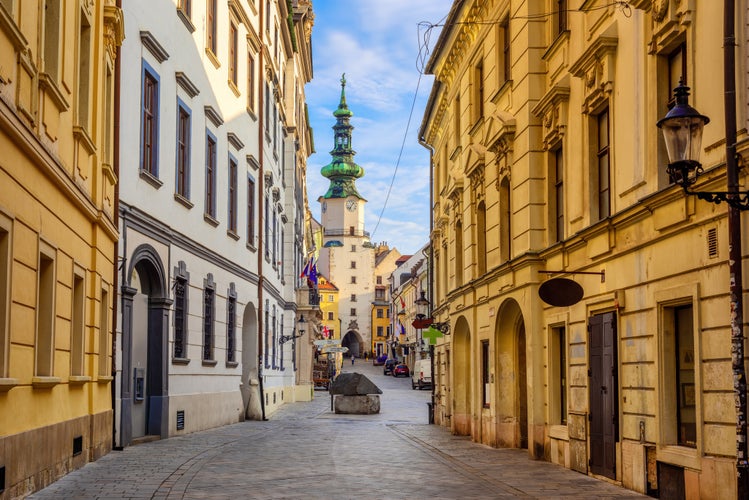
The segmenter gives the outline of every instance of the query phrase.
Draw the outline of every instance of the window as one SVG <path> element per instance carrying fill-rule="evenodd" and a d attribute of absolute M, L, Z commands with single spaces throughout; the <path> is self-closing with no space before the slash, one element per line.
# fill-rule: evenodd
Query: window
<path fill-rule="evenodd" d="M 483 116 L 484 92 L 483 60 L 479 60 L 473 70 L 473 93 L 474 121 L 480 120 Z"/>
<path fill-rule="evenodd" d="M 376 311 L 376 318 L 380 319 L 383 318 L 383 309 L 381 308 L 377 308 Z"/>
<path fill-rule="evenodd" d="M 334 302 L 334 295 L 329 295 L 328 297 L 328 301 L 330 302 Z"/>
<path fill-rule="evenodd" d="M 254 112 L 255 108 L 255 73 L 254 58 L 248 51 L 248 67 L 247 90 L 247 105 L 249 110 Z"/>
<path fill-rule="evenodd" d="M 349 235 L 355 235 L 355 228 L 354 226 L 350 226 L 349 229 Z"/>
<path fill-rule="evenodd" d="M 350 316 L 354 316 L 358 315 L 356 313 L 356 308 L 351 308 L 350 311 Z"/>
<path fill-rule="evenodd" d="M 80 29 L 78 63 L 78 87 L 77 124 L 85 129 L 89 129 L 90 119 L 90 110 L 91 66 L 91 27 L 87 16 L 83 10 L 80 11 Z"/>
<path fill-rule="evenodd" d="M 217 8 L 217 0 L 207 0 L 206 36 L 206 48 L 211 51 L 215 55 L 217 52 L 217 40 L 216 42 L 217 34 L 217 24 L 216 20 Z"/>
<path fill-rule="evenodd" d="M 501 45 L 502 47 L 502 63 L 499 67 L 502 68 L 503 76 L 500 85 L 505 82 L 511 80 L 511 40 L 510 31 L 509 16 L 506 16 L 500 24 L 500 34 L 502 41 Z"/>
<path fill-rule="evenodd" d="M 178 9 L 181 10 L 189 19 L 191 16 L 191 7 L 192 1 L 190 0 L 178 0 Z"/>
<path fill-rule="evenodd" d="M 328 312 L 328 320 L 332 321 L 333 319 L 334 321 L 334 313 L 332 312 Z"/>
<path fill-rule="evenodd" d="M 73 281 L 72 298 L 71 331 L 70 360 L 71 358 L 71 376 L 84 376 L 85 348 L 85 297 L 84 270 L 77 268 L 74 272 Z"/>
<path fill-rule="evenodd" d="M 205 214 L 215 219 L 216 215 L 216 172 L 217 150 L 217 145 L 216 138 L 211 133 L 207 131 L 206 136 L 205 181 Z"/>
<path fill-rule="evenodd" d="M 380 337 L 384 336 L 384 330 L 383 326 L 377 326 L 376 333 L 377 336 Z"/>
<path fill-rule="evenodd" d="M 355 302 L 357 301 L 356 294 L 351 294 L 351 302 Z"/>
<path fill-rule="evenodd" d="M 680 82 L 687 84 L 687 70 L 686 63 L 687 59 L 686 54 L 686 43 L 682 43 L 672 53 L 668 55 L 668 79 L 669 85 L 667 97 L 668 106 L 669 110 L 674 105 L 673 94 L 673 89 L 679 86 Z"/>
<path fill-rule="evenodd" d="M 276 362 L 277 354 L 277 347 L 278 343 L 277 336 L 278 332 L 277 331 L 276 306 L 274 304 L 272 311 L 272 318 L 271 322 L 272 332 L 272 337 L 271 341 L 272 349 L 272 368 L 277 368 Z"/>
<path fill-rule="evenodd" d="M 610 215 L 610 165 L 609 161 L 610 157 L 609 142 L 609 116 L 608 109 L 604 109 L 597 117 L 597 180 L 598 216 L 598 220 L 606 218 Z"/>
<path fill-rule="evenodd" d="M 237 160 L 230 155 L 229 159 L 228 200 L 228 230 L 233 234 L 237 234 L 237 227 L 238 193 L 237 185 L 238 181 L 238 171 Z"/>
<path fill-rule="evenodd" d="M 238 31 L 236 23 L 232 20 L 230 23 L 229 34 L 229 82 L 236 87 L 238 80 L 238 65 L 237 61 L 238 53 Z"/>
<path fill-rule="evenodd" d="M 695 368 L 696 362 L 692 303 L 664 308 L 663 362 L 664 366 L 663 380 L 665 385 L 663 396 L 665 400 L 664 417 L 667 421 L 663 432 L 666 443 L 689 447 L 697 447 L 697 426 Z"/>
<path fill-rule="evenodd" d="M 356 245 L 351 245 L 351 252 L 356 252 Z"/>
<path fill-rule="evenodd" d="M 147 63 L 143 62 L 142 83 L 141 144 L 141 159 L 140 166 L 141 170 L 155 177 L 158 177 L 158 129 L 159 81 L 157 76 Z"/>
<path fill-rule="evenodd" d="M 175 279 L 174 288 L 174 305 L 175 309 L 174 316 L 174 358 L 183 359 L 187 358 L 187 340 L 186 336 L 188 331 L 187 327 L 188 311 L 188 280 L 187 276 L 178 274 Z M 179 267 L 183 267 L 182 262 Z"/>
<path fill-rule="evenodd" d="M 357 277 L 355 276 L 351 276 L 351 282 L 352 284 L 356 284 L 357 280 Z"/>
<path fill-rule="evenodd" d="M 351 261 L 351 263 L 350 268 L 352 269 L 356 269 L 356 261 Z"/>
<path fill-rule="evenodd" d="M 35 356 L 35 375 L 41 377 L 53 377 L 54 346 L 55 296 L 56 275 L 55 264 L 55 250 L 50 246 L 40 242 L 40 251 L 38 265 L 37 288 L 38 292 L 36 345 Z"/>
<path fill-rule="evenodd" d="M 44 71 L 56 84 L 59 80 L 60 64 L 60 51 L 63 45 L 60 42 L 60 19 L 61 21 L 60 10 L 61 6 L 59 0 L 46 0 L 44 10 Z"/>
<path fill-rule="evenodd" d="M 5 217 L 0 212 L 0 378 L 4 378 L 8 376 L 8 363 L 10 331 L 8 322 L 9 318 L 10 288 L 11 252 L 11 220 Z"/>
<path fill-rule="evenodd" d="M 227 362 L 232 363 L 236 362 L 236 293 L 230 289 L 227 301 Z"/>
<path fill-rule="evenodd" d="M 203 360 L 209 361 L 214 359 L 214 328 L 215 306 L 215 292 L 212 280 L 210 274 L 203 292 Z"/>
<path fill-rule="evenodd" d="M 455 278 L 456 286 L 462 286 L 463 282 L 463 231 L 462 224 L 459 220 L 455 225 Z"/>
<path fill-rule="evenodd" d="M 188 200 L 190 195 L 189 189 L 190 169 L 190 148 L 191 126 L 191 114 L 189 109 L 178 99 L 177 149 L 177 166 L 176 193 Z"/>
<path fill-rule="evenodd" d="M 562 425 L 566 425 L 567 421 L 567 382 L 566 378 L 567 366 L 566 330 L 564 326 L 550 327 L 550 353 L 551 383 L 552 391 L 550 404 L 551 408 L 551 412 L 550 416 L 552 424 Z"/>
<path fill-rule="evenodd" d="M 482 379 L 482 400 L 484 408 L 489 408 L 491 399 L 490 394 L 491 387 L 490 382 L 490 369 L 489 346 L 489 341 L 484 339 L 481 343 L 481 357 Z"/>
<path fill-rule="evenodd" d="M 381 285 L 382 283 L 382 276 L 377 276 L 376 279 L 376 283 L 377 285 Z"/>
<path fill-rule="evenodd" d="M 460 94 L 458 90 L 455 97 L 454 114 L 453 119 L 454 123 L 455 145 L 456 149 L 460 145 L 461 125 L 460 112 L 461 114 L 460 98 Z"/>
<path fill-rule="evenodd" d="M 265 368 L 270 368 L 269 360 L 270 362 L 269 353 L 270 352 L 269 345 L 269 337 L 270 333 L 269 318 L 269 306 L 266 300 L 266 307 L 264 315 L 264 364 Z"/>
<path fill-rule="evenodd" d="M 565 32 L 567 28 L 567 0 L 556 0 L 556 9 L 553 16 L 554 22 L 554 38 L 555 38 Z"/>
<path fill-rule="evenodd" d="M 554 185 L 550 192 L 551 198 L 549 205 L 553 211 L 550 218 L 551 221 L 550 226 L 554 231 L 551 238 L 552 241 L 562 241 L 565 235 L 564 220 L 564 173 L 563 150 L 560 146 L 551 154 L 552 168 L 552 174 L 549 181 Z"/>
<path fill-rule="evenodd" d="M 511 193 L 509 180 L 506 176 L 500 183 L 499 203 L 500 209 L 500 254 L 502 262 L 508 261 L 511 257 L 512 253 L 511 220 L 512 222 L 511 211 L 511 201 L 510 197 Z"/>
<path fill-rule="evenodd" d="M 109 352 L 110 340 L 109 333 L 110 329 L 109 316 L 109 288 L 102 288 L 101 293 L 101 300 L 99 306 L 100 310 L 99 319 L 99 348 L 98 371 L 99 376 L 109 376 L 111 372 L 109 361 Z"/>
<path fill-rule="evenodd" d="M 253 178 L 249 176 L 247 187 L 247 244 L 254 247 L 255 235 L 255 225 L 254 223 L 255 219 L 254 215 L 255 207 L 255 182 Z"/>
<path fill-rule="evenodd" d="M 486 234 L 486 206 L 484 201 L 481 201 L 476 208 L 476 251 L 477 271 L 479 277 L 485 274 L 487 269 Z"/>

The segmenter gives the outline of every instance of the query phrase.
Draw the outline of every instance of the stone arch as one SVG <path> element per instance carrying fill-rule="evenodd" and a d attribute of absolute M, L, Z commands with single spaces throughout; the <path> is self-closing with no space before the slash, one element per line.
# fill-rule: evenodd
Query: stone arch
<path fill-rule="evenodd" d="M 259 382 L 259 352 L 258 348 L 259 340 L 257 310 L 254 304 L 249 303 L 244 307 L 242 327 L 242 352 L 241 356 L 242 370 L 241 390 L 244 410 L 242 418 L 253 420 L 262 420 L 262 407 L 260 399 Z"/>
<path fill-rule="evenodd" d="M 525 323 L 520 306 L 514 299 L 506 299 L 499 309 L 495 329 L 495 348 L 494 371 L 496 375 L 495 393 L 497 428 L 497 440 L 500 447 L 528 448 L 528 405 L 527 382 L 526 343 Z"/>
<path fill-rule="evenodd" d="M 135 249 L 130 259 L 126 280 L 122 288 L 122 325 L 121 436 L 121 445 L 126 446 L 146 436 L 168 437 L 169 432 L 168 389 L 168 369 L 169 315 L 172 302 L 168 295 L 167 274 L 158 252 L 150 245 L 142 244 Z"/>
<path fill-rule="evenodd" d="M 354 330 L 349 330 L 342 339 L 341 345 L 344 347 L 348 347 L 349 351 L 347 352 L 351 355 L 354 355 L 358 357 L 362 355 L 364 347 L 366 347 L 361 336 L 358 331 Z"/>
<path fill-rule="evenodd" d="M 469 325 L 465 318 L 462 316 L 457 319 L 453 332 L 453 365 L 454 374 L 453 378 L 454 384 L 452 417 L 453 433 L 460 435 L 470 435 L 471 431 L 473 400 L 472 387 L 472 359 L 471 336 Z"/>

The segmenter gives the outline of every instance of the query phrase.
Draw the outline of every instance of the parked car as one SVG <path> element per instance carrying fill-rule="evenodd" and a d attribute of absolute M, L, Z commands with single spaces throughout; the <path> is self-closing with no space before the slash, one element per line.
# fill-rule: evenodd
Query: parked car
<path fill-rule="evenodd" d="M 415 361 L 413 370 L 411 374 L 412 384 L 412 389 L 416 389 L 417 386 L 420 390 L 426 388 L 431 388 L 432 382 L 431 359 L 421 359 Z"/>
<path fill-rule="evenodd" d="M 409 377 L 410 374 L 408 366 L 404 364 L 397 364 L 393 369 L 392 373 L 394 377 Z"/>
<path fill-rule="evenodd" d="M 394 367 L 398 364 L 396 359 L 395 359 L 390 358 L 385 361 L 383 369 L 383 374 L 385 375 L 392 374 L 393 370 Z"/>

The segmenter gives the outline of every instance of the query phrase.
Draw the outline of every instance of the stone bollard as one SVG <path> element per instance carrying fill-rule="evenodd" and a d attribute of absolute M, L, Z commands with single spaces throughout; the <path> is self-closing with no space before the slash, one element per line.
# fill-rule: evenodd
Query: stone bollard
<path fill-rule="evenodd" d="M 330 389 L 330 393 L 334 400 L 334 412 L 337 414 L 374 414 L 380 412 L 380 399 L 379 394 L 383 394 L 381 390 L 365 376 L 359 373 L 340 373 L 333 382 Z"/>

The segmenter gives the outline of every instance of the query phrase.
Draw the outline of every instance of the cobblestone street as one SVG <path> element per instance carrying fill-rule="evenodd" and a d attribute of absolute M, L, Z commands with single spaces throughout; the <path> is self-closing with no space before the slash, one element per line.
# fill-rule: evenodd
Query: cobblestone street
<path fill-rule="evenodd" d="M 360 360 L 353 368 L 347 360 L 343 370 L 364 373 L 383 390 L 381 414 L 375 415 L 336 415 L 331 412 L 328 392 L 317 391 L 313 402 L 287 404 L 266 422 L 250 421 L 194 434 L 144 444 L 113 452 L 73 473 L 30 497 L 36 499 L 203 499 L 275 498 L 304 499 L 397 498 L 420 499 L 447 498 L 645 498 L 633 492 L 546 462 L 530 460 L 523 450 L 496 449 L 473 443 L 468 438 L 452 436 L 447 430 L 428 424 L 427 403 L 431 392 L 411 389 L 410 379 L 383 376 L 381 368 Z"/>

